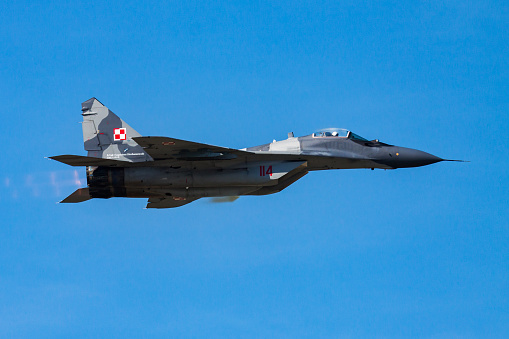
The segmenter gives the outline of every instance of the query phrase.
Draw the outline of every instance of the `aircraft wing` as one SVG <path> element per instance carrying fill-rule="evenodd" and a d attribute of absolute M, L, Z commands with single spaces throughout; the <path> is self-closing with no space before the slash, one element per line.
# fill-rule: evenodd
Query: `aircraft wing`
<path fill-rule="evenodd" d="M 234 149 L 216 146 L 188 141 L 174 138 L 148 136 L 150 137 L 134 137 L 133 139 L 155 160 L 175 159 L 186 160 L 228 160 L 252 155 L 253 153 Z"/>
<path fill-rule="evenodd" d="M 131 162 L 115 160 L 111 159 L 98 158 L 85 156 L 71 155 L 61 155 L 57 156 L 53 156 L 49 158 L 63 163 L 72 166 L 93 166 L 126 167 L 132 164 Z"/>

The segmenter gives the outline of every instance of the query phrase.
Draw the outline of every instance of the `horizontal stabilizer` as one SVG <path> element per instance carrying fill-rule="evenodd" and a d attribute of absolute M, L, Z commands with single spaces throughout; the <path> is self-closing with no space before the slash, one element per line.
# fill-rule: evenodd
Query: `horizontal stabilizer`
<path fill-rule="evenodd" d="M 63 200 L 59 202 L 61 203 L 77 203 L 85 201 L 92 199 L 90 195 L 89 196 L 89 191 L 88 187 L 86 188 L 82 188 L 78 189 L 66 198 Z"/>
<path fill-rule="evenodd" d="M 49 158 L 66 164 L 72 166 L 97 166 L 120 167 L 127 167 L 132 165 L 131 162 L 108 159 L 98 158 L 84 156 L 70 155 L 60 155 L 58 156 L 49 157 Z"/>

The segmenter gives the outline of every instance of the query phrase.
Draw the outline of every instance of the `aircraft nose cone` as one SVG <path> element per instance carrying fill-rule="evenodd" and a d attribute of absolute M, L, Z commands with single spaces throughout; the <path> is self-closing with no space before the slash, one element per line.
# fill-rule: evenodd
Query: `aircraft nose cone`
<path fill-rule="evenodd" d="M 379 162 L 394 168 L 400 168 L 417 167 L 424 166 L 443 161 L 443 159 L 428 153 L 419 150 L 408 148 L 393 146 L 386 148 L 381 158 L 379 158 Z"/>
<path fill-rule="evenodd" d="M 395 158 L 396 166 L 394 167 L 415 167 L 424 166 L 443 161 L 443 159 L 428 153 L 419 150 L 399 147 L 397 152 L 394 154 L 392 154 L 392 158 Z"/>

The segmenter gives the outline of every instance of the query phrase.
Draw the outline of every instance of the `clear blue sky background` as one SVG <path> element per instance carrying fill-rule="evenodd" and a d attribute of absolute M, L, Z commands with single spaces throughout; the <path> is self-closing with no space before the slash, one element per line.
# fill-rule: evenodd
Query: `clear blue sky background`
<path fill-rule="evenodd" d="M 500 338 L 509 337 L 509 210 L 508 206 L 509 10 L 507 1 L 309 1 L 198 2 L 80 1 L 9 1 L 0 6 L 0 88 L 3 146 L 0 177 L 0 337 L 343 337 Z M 349 170 L 312 173 L 279 194 L 262 197 L 243 197 L 232 203 L 215 204 L 202 200 L 174 210 L 144 210 L 145 200 L 116 198 L 73 205 L 54 204 L 76 189 L 85 172 L 43 158 L 61 154 L 83 154 L 80 104 L 94 95 L 143 135 L 161 135 L 238 148 L 284 139 L 290 130 L 301 136 L 323 127 L 346 127 L 367 138 L 419 149 L 445 158 L 466 159 L 471 163 L 441 163 L 421 168 L 390 171 Z"/>

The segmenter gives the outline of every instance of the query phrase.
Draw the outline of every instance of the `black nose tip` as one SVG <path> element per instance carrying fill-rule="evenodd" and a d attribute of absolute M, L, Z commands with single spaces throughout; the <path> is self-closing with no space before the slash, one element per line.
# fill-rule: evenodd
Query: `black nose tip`
<path fill-rule="evenodd" d="M 398 168 L 417 167 L 424 166 L 443 161 L 443 159 L 428 153 L 414 149 L 394 146 L 385 148 L 384 156 L 378 160 L 381 162 L 393 168 Z"/>
<path fill-rule="evenodd" d="M 443 159 L 428 153 L 414 149 L 408 149 L 403 152 L 403 160 L 407 165 L 409 167 L 413 167 L 430 165 L 439 162 L 443 160 Z"/>
<path fill-rule="evenodd" d="M 397 167 L 416 167 L 428 165 L 442 161 L 443 159 L 428 153 L 414 149 L 404 148 L 400 148 L 399 153 L 396 157 L 397 161 L 401 165 Z"/>

